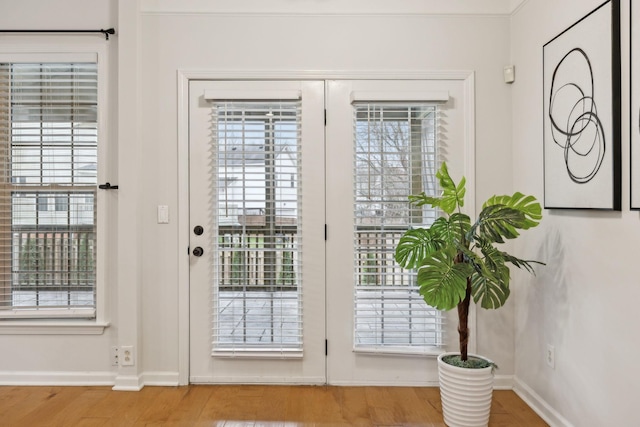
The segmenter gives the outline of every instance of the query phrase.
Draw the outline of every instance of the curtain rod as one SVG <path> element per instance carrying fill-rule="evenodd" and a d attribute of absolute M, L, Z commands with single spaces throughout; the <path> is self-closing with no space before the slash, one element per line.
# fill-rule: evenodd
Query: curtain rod
<path fill-rule="evenodd" d="M 9 30 L 0 30 L 0 33 L 101 33 L 105 35 L 106 40 L 109 40 L 109 35 L 115 34 L 115 28 L 108 28 L 110 29 L 90 30 L 15 30 L 17 29 Z"/>

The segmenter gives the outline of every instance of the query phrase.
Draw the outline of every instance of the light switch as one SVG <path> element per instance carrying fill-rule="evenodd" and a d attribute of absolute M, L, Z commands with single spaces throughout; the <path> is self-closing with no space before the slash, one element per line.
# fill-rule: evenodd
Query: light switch
<path fill-rule="evenodd" d="M 515 66 L 511 65 L 512 66 L 508 66 L 504 67 L 504 82 L 508 84 L 512 84 L 515 80 Z"/>
<path fill-rule="evenodd" d="M 168 224 L 169 222 L 169 207 L 166 205 L 158 205 L 157 210 L 157 220 L 158 224 Z"/>

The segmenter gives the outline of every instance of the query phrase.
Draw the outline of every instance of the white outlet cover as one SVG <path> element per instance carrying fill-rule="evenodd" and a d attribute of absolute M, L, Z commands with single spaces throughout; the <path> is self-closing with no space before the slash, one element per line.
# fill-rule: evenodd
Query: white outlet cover
<path fill-rule="evenodd" d="M 549 344 L 547 346 L 546 357 L 546 361 L 548 366 L 553 369 L 555 368 L 555 347 Z"/>
<path fill-rule="evenodd" d="M 121 366 L 135 366 L 135 355 L 133 346 L 121 346 L 119 354 L 119 361 Z"/>

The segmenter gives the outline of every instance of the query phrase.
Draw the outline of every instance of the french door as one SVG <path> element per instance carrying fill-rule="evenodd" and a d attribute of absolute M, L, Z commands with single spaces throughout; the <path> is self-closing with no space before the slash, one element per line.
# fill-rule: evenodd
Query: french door
<path fill-rule="evenodd" d="M 394 266 L 392 250 L 403 229 L 427 223 L 437 214 L 408 208 L 405 195 L 418 191 L 433 191 L 435 166 L 445 154 L 454 172 L 462 170 L 463 144 L 450 144 L 445 152 L 437 153 L 440 112 L 446 111 L 447 123 L 462 126 L 460 113 L 448 107 L 463 96 L 460 85 L 447 81 L 191 81 L 189 86 L 190 228 L 190 382 L 345 384 L 423 384 L 437 379 L 433 356 L 445 347 L 448 327 L 445 316 L 426 306 L 416 291 L 411 274 Z"/>
<path fill-rule="evenodd" d="M 324 83 L 315 81 L 295 82 L 190 82 L 190 382 L 325 383 L 325 364 L 324 171 Z"/>

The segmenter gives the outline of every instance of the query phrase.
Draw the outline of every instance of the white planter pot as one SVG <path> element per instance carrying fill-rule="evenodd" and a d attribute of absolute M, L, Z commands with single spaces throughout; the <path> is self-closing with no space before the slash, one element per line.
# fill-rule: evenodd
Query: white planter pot
<path fill-rule="evenodd" d="M 442 361 L 443 356 L 456 355 L 460 353 L 445 353 L 438 357 L 440 393 L 445 424 L 450 427 L 484 427 L 488 426 L 491 405 L 493 386 L 493 368 L 471 369 L 462 368 L 450 365 Z M 469 354 L 469 356 L 489 360 L 476 355 Z"/>

